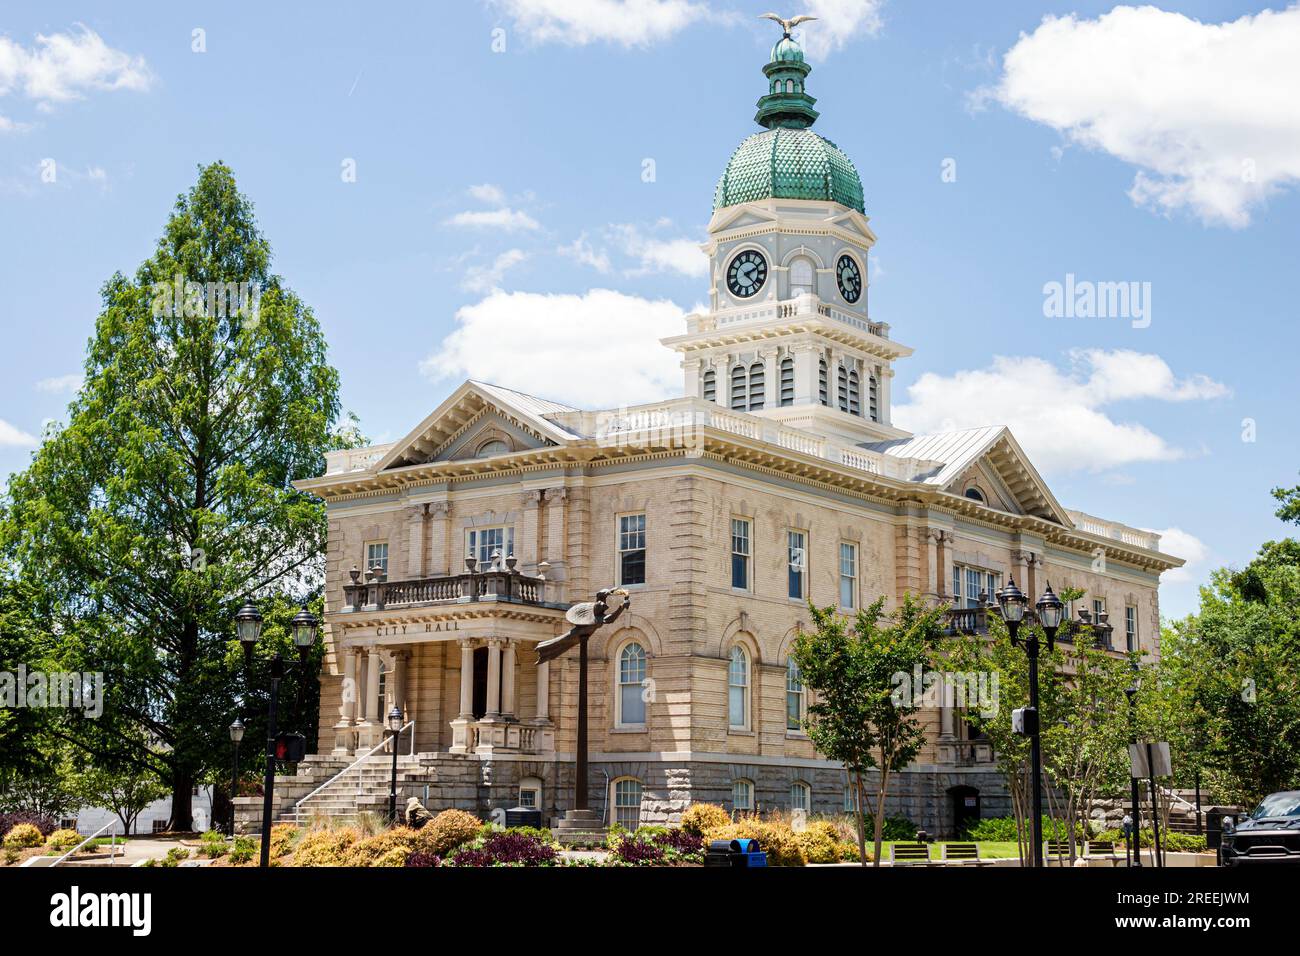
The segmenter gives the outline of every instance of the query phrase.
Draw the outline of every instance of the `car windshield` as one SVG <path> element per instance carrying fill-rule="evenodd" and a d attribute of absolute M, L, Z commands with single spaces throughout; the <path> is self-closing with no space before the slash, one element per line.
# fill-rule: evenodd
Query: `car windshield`
<path fill-rule="evenodd" d="M 1273 794 L 1265 798 L 1251 815 L 1253 820 L 1292 817 L 1300 817 L 1300 791 Z"/>

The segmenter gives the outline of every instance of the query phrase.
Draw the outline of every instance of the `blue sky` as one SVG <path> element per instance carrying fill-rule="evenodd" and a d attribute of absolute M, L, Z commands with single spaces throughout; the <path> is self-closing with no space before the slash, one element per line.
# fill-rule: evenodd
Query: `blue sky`
<path fill-rule="evenodd" d="M 732 150 L 749 132 L 776 26 L 756 18 L 768 5 L 667 0 L 506 0 L 433 5 L 133 4 L 129 12 L 87 3 L 8 3 L 0 23 L 0 310 L 9 347 L 0 356 L 0 473 L 22 468 L 45 422 L 62 417 L 98 309 L 100 284 L 148 257 L 176 196 L 194 182 L 197 163 L 229 162 L 275 250 L 275 269 L 318 313 L 342 377 L 343 403 L 379 441 L 402 436 L 464 377 L 481 377 L 581 404 L 644 401 L 681 389 L 672 359 L 651 343 L 706 297 L 702 240 L 716 180 Z M 1186 614 L 1209 567 L 1246 562 L 1262 541 L 1283 536 L 1268 488 L 1296 482 L 1300 443 L 1294 363 L 1300 119 L 1295 110 L 1300 9 L 1202 1 L 1139 9 L 1089 3 L 811 1 L 795 11 L 821 15 L 805 32 L 821 131 L 856 160 L 878 242 L 872 264 L 871 308 L 916 355 L 898 364 L 895 418 L 915 429 L 1009 422 L 1065 506 L 1168 533 L 1166 548 L 1193 560 L 1161 590 L 1165 614 Z M 1150 321 L 1044 317 L 1044 284 L 1077 279 L 1150 283 Z M 579 341 L 599 340 L 612 374 L 577 384 L 552 362 Z"/>

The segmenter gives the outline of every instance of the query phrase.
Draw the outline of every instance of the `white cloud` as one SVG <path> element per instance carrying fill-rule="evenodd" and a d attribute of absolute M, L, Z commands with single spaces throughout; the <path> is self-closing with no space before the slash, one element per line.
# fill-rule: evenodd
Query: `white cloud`
<path fill-rule="evenodd" d="M 146 91 L 152 82 L 152 75 L 144 59 L 109 47 L 100 36 L 79 23 L 75 32 L 36 35 L 34 46 L 27 47 L 5 36 L 0 36 L 0 97 L 16 90 L 40 105 L 82 99 L 88 92 L 124 90 Z"/>
<path fill-rule="evenodd" d="M 672 272 L 695 277 L 708 276 L 708 260 L 697 241 L 686 238 L 660 239 L 645 235 L 635 226 L 628 223 L 610 226 L 609 233 L 611 239 L 619 244 L 626 255 L 636 260 L 638 264 L 630 273 L 637 274 Z"/>
<path fill-rule="evenodd" d="M 0 418 L 0 448 L 17 447 L 15 448 L 33 447 L 38 443 L 35 437 L 23 431 Z"/>
<path fill-rule="evenodd" d="M 65 375 L 42 379 L 35 384 L 38 391 L 57 394 L 74 393 L 80 389 L 83 383 L 83 376 L 78 372 Z"/>
<path fill-rule="evenodd" d="M 657 41 L 670 38 L 691 23 L 711 16 L 705 5 L 680 0 L 499 0 L 493 5 L 501 8 L 527 40 L 538 43 L 557 42 L 572 45 L 585 45 L 596 42 L 608 42 L 628 47 L 643 47 Z"/>
<path fill-rule="evenodd" d="M 1164 529 L 1148 529 L 1161 536 L 1160 548 L 1161 552 L 1182 558 L 1187 562 L 1182 567 L 1165 572 L 1161 578 L 1162 585 L 1178 585 L 1198 582 L 1204 575 L 1210 555 L 1210 548 L 1197 537 L 1177 527 Z"/>
<path fill-rule="evenodd" d="M 528 258 L 527 253 L 514 247 L 498 255 L 491 264 L 484 266 L 472 266 L 467 269 L 460 286 L 467 291 L 481 293 L 497 287 L 501 284 L 507 271 Z"/>
<path fill-rule="evenodd" d="M 573 259 L 579 263 L 595 269 L 601 273 L 608 273 L 612 267 L 608 253 L 603 249 L 599 250 L 595 249 L 588 239 L 585 232 L 568 245 L 558 247 L 557 252 L 562 255 Z"/>
<path fill-rule="evenodd" d="M 468 192 L 471 197 L 488 204 L 498 206 L 504 206 L 506 202 L 506 196 L 501 187 L 496 184 L 486 184 L 473 185 L 469 187 Z"/>
<path fill-rule="evenodd" d="M 922 433 L 998 424 L 1008 425 L 1035 464 L 1046 472 L 1103 471 L 1139 462 L 1176 460 L 1188 454 L 1138 422 L 1115 420 L 1106 408 L 1116 402 L 1142 400 L 1173 402 L 1216 399 L 1230 394 L 1227 387 L 1200 374 L 1178 380 L 1161 357 L 1128 350 L 1072 350 L 1067 368 L 1060 368 L 1043 358 L 996 356 L 988 369 L 956 371 L 950 377 L 928 372 L 908 388 L 908 402 L 894 407 L 894 419 L 900 426 Z"/>
<path fill-rule="evenodd" d="M 499 209 L 478 211 L 464 211 L 451 216 L 446 222 L 451 225 L 472 228 L 493 228 L 508 232 L 524 230 L 533 231 L 540 228 L 540 224 L 530 215 L 522 211 L 504 207 Z"/>
<path fill-rule="evenodd" d="M 421 371 L 431 379 L 474 378 L 588 408 L 607 408 L 659 400 L 681 392 L 682 382 L 678 356 L 658 343 L 660 338 L 683 331 L 684 312 L 670 300 L 653 301 L 605 289 L 594 289 L 582 295 L 494 291 L 479 302 L 462 307 L 456 314 L 457 326 L 421 364 Z"/>
<path fill-rule="evenodd" d="M 795 29 L 795 34 L 800 36 L 801 44 L 811 58 L 820 59 L 843 48 L 854 40 L 863 36 L 875 36 L 883 27 L 881 12 L 885 0 L 808 0 L 800 6 L 799 12 L 818 17 L 816 21 L 805 23 Z"/>
<path fill-rule="evenodd" d="M 1004 57 L 1000 83 L 976 94 L 976 102 L 992 98 L 1015 112 L 1060 131 L 1069 141 L 1106 152 L 1138 168 L 1129 196 L 1135 203 L 1165 213 L 1186 209 L 1206 223 L 1242 227 L 1249 223 L 1251 207 L 1300 180 L 1300 113 L 1294 102 L 1300 83 L 1300 4 L 1281 11 L 1266 11 L 1221 24 L 1205 24 L 1178 13 L 1152 8 L 1119 6 L 1095 20 L 1047 16 L 1033 33 L 1023 35 Z"/>

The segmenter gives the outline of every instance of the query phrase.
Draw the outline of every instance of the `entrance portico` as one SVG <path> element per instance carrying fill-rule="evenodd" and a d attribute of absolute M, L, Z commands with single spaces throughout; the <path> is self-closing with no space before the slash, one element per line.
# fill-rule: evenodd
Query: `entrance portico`
<path fill-rule="evenodd" d="M 554 728 L 549 715 L 549 665 L 536 665 L 535 644 L 555 636 L 563 627 L 565 604 L 547 601 L 548 581 L 503 569 L 498 562 L 488 571 L 413 580 L 359 582 L 359 573 L 345 589 L 347 606 L 325 614 L 344 681 L 338 721 L 333 725 L 335 756 L 361 755 L 383 741 L 385 713 L 397 706 L 406 721 L 415 721 L 416 748 L 419 752 L 553 754 Z"/>

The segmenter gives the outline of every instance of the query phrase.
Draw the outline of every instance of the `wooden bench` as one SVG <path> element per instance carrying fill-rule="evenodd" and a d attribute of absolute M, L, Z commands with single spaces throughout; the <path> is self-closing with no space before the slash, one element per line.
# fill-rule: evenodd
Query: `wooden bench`
<path fill-rule="evenodd" d="M 895 843 L 890 846 L 890 863 L 895 865 L 918 864 L 928 865 L 931 861 L 928 844 L 922 843 Z"/>
<path fill-rule="evenodd" d="M 1109 860 L 1114 864 L 1123 857 L 1115 849 L 1114 841 L 1104 840 L 1088 840 L 1083 854 L 1089 858 L 1101 858 Z"/>
<path fill-rule="evenodd" d="M 966 864 L 971 863 L 977 865 L 981 865 L 978 844 L 970 842 L 958 842 L 956 843 L 943 843 L 941 851 L 941 860 L 946 863 Z"/>
<path fill-rule="evenodd" d="M 1058 861 L 1069 858 L 1070 852 L 1070 846 L 1068 840 L 1049 840 L 1044 842 L 1044 856 L 1045 862 L 1054 859 Z"/>

